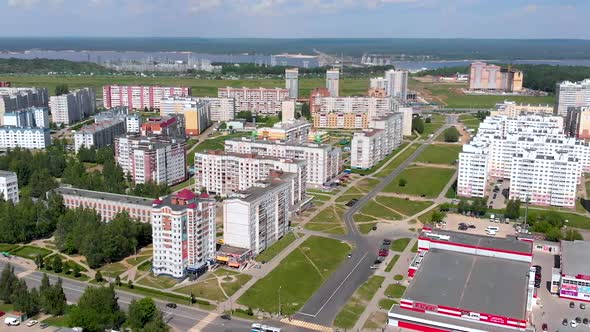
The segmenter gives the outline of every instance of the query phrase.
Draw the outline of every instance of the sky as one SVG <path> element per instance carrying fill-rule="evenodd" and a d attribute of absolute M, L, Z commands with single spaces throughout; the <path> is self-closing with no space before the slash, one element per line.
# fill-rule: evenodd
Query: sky
<path fill-rule="evenodd" d="M 549 38 L 590 39 L 590 32 L 585 23 L 590 13 L 590 0 L 362 0 L 0 0 L 0 37 L 88 36 L 111 37 L 121 36 L 200 37 L 320 38 L 328 37 L 347 38 L 362 38 L 366 37 L 389 38 Z"/>

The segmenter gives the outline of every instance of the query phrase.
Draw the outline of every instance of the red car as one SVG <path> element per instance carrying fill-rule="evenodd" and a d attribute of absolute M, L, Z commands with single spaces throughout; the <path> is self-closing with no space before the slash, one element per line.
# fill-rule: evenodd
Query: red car
<path fill-rule="evenodd" d="M 380 250 L 379 252 L 379 256 L 386 257 L 384 256 L 388 256 L 388 250 Z"/>
<path fill-rule="evenodd" d="M 6 312 L 0 311 L 0 312 L 0 317 L 6 314 L 4 313 Z"/>
<path fill-rule="evenodd" d="M 542 326 L 542 330 L 543 332 L 547 332 L 548 331 L 548 327 L 547 323 L 543 323 Z"/>

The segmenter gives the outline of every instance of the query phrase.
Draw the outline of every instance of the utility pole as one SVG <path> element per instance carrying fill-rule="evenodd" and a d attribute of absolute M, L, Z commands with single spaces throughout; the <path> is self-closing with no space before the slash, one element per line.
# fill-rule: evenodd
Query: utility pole
<path fill-rule="evenodd" d="M 525 200 L 525 210 L 524 225 L 524 229 L 527 230 L 527 225 L 528 211 L 528 207 L 530 200 L 530 196 L 529 198 L 528 194 Z"/>
<path fill-rule="evenodd" d="M 283 315 L 282 314 L 281 305 L 281 290 L 282 286 L 279 286 L 278 296 L 279 304 L 279 316 Z"/>

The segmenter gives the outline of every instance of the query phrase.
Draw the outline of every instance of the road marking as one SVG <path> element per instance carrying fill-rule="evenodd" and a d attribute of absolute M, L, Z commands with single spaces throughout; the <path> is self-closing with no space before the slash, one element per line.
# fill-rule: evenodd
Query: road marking
<path fill-rule="evenodd" d="M 366 252 L 363 256 L 357 263 L 354 267 L 348 274 L 345 278 L 334 291 L 331 295 L 320 308 L 314 315 L 308 314 L 301 312 L 299 313 L 301 314 L 313 317 L 316 317 L 323 309 L 328 303 L 331 299 L 347 280 L 350 276 L 357 268 L 364 259 L 368 254 L 368 252 Z"/>
<path fill-rule="evenodd" d="M 216 319 L 219 315 L 220 314 L 215 313 L 211 313 L 201 320 L 188 331 L 191 332 L 196 332 L 200 331 Z"/>
<path fill-rule="evenodd" d="M 279 322 L 291 325 L 308 329 L 316 331 L 327 332 L 332 332 L 333 330 L 332 328 L 317 324 L 307 322 L 298 320 L 289 320 L 288 318 L 284 318 Z"/>

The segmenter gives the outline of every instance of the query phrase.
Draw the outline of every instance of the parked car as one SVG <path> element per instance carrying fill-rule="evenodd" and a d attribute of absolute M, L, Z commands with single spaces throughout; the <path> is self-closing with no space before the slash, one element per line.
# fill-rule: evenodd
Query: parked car
<path fill-rule="evenodd" d="M 4 321 L 4 323 L 8 326 L 16 326 L 20 325 L 20 321 L 17 319 L 13 317 L 6 317 Z"/>
<path fill-rule="evenodd" d="M 171 308 L 177 308 L 177 304 L 175 303 L 168 303 L 167 302 L 166 307 Z"/>
<path fill-rule="evenodd" d="M 588 325 L 589 323 L 589 322 L 588 318 L 584 318 L 582 321 L 584 325 Z"/>
<path fill-rule="evenodd" d="M 547 332 L 548 331 L 548 327 L 547 323 L 543 323 L 542 326 L 542 330 L 543 332 Z"/>
<path fill-rule="evenodd" d="M 376 269 L 380 266 L 376 265 L 372 265 L 371 264 L 370 269 Z"/>
<path fill-rule="evenodd" d="M 580 303 L 580 307 L 579 305 L 580 309 L 585 309 L 585 307 L 586 307 L 584 303 Z"/>
<path fill-rule="evenodd" d="M 50 326 L 46 323 L 44 322 L 43 322 L 38 326 L 42 329 L 45 329 Z"/>
<path fill-rule="evenodd" d="M 572 328 L 576 328 L 578 326 L 578 322 L 577 324 L 576 320 L 572 320 L 570 323 L 570 325 Z"/>
<path fill-rule="evenodd" d="M 541 272 L 542 268 L 540 265 L 533 265 L 533 268 L 535 268 L 537 272 Z"/>
<path fill-rule="evenodd" d="M 392 242 L 392 240 L 388 239 L 384 239 L 383 241 L 383 245 L 385 245 L 390 246 Z"/>
<path fill-rule="evenodd" d="M 227 314 L 223 314 L 222 316 L 221 314 L 221 318 L 225 320 L 231 320 L 231 316 Z"/>
<path fill-rule="evenodd" d="M 575 308 L 575 305 L 573 301 L 569 303 L 569 307 L 571 308 Z"/>
<path fill-rule="evenodd" d="M 30 321 L 26 324 L 29 327 L 31 327 L 39 323 L 38 322 L 37 320 L 32 320 Z"/>
<path fill-rule="evenodd" d="M 580 324 L 581 322 L 582 324 L 582 319 L 580 317 L 576 317 L 575 319 L 576 323 Z"/>
<path fill-rule="evenodd" d="M 347 258 L 351 258 L 352 256 L 352 255 L 350 252 L 347 256 Z"/>
<path fill-rule="evenodd" d="M 458 228 L 458 230 L 464 231 L 468 229 L 468 226 L 464 225 L 459 225 Z"/>

